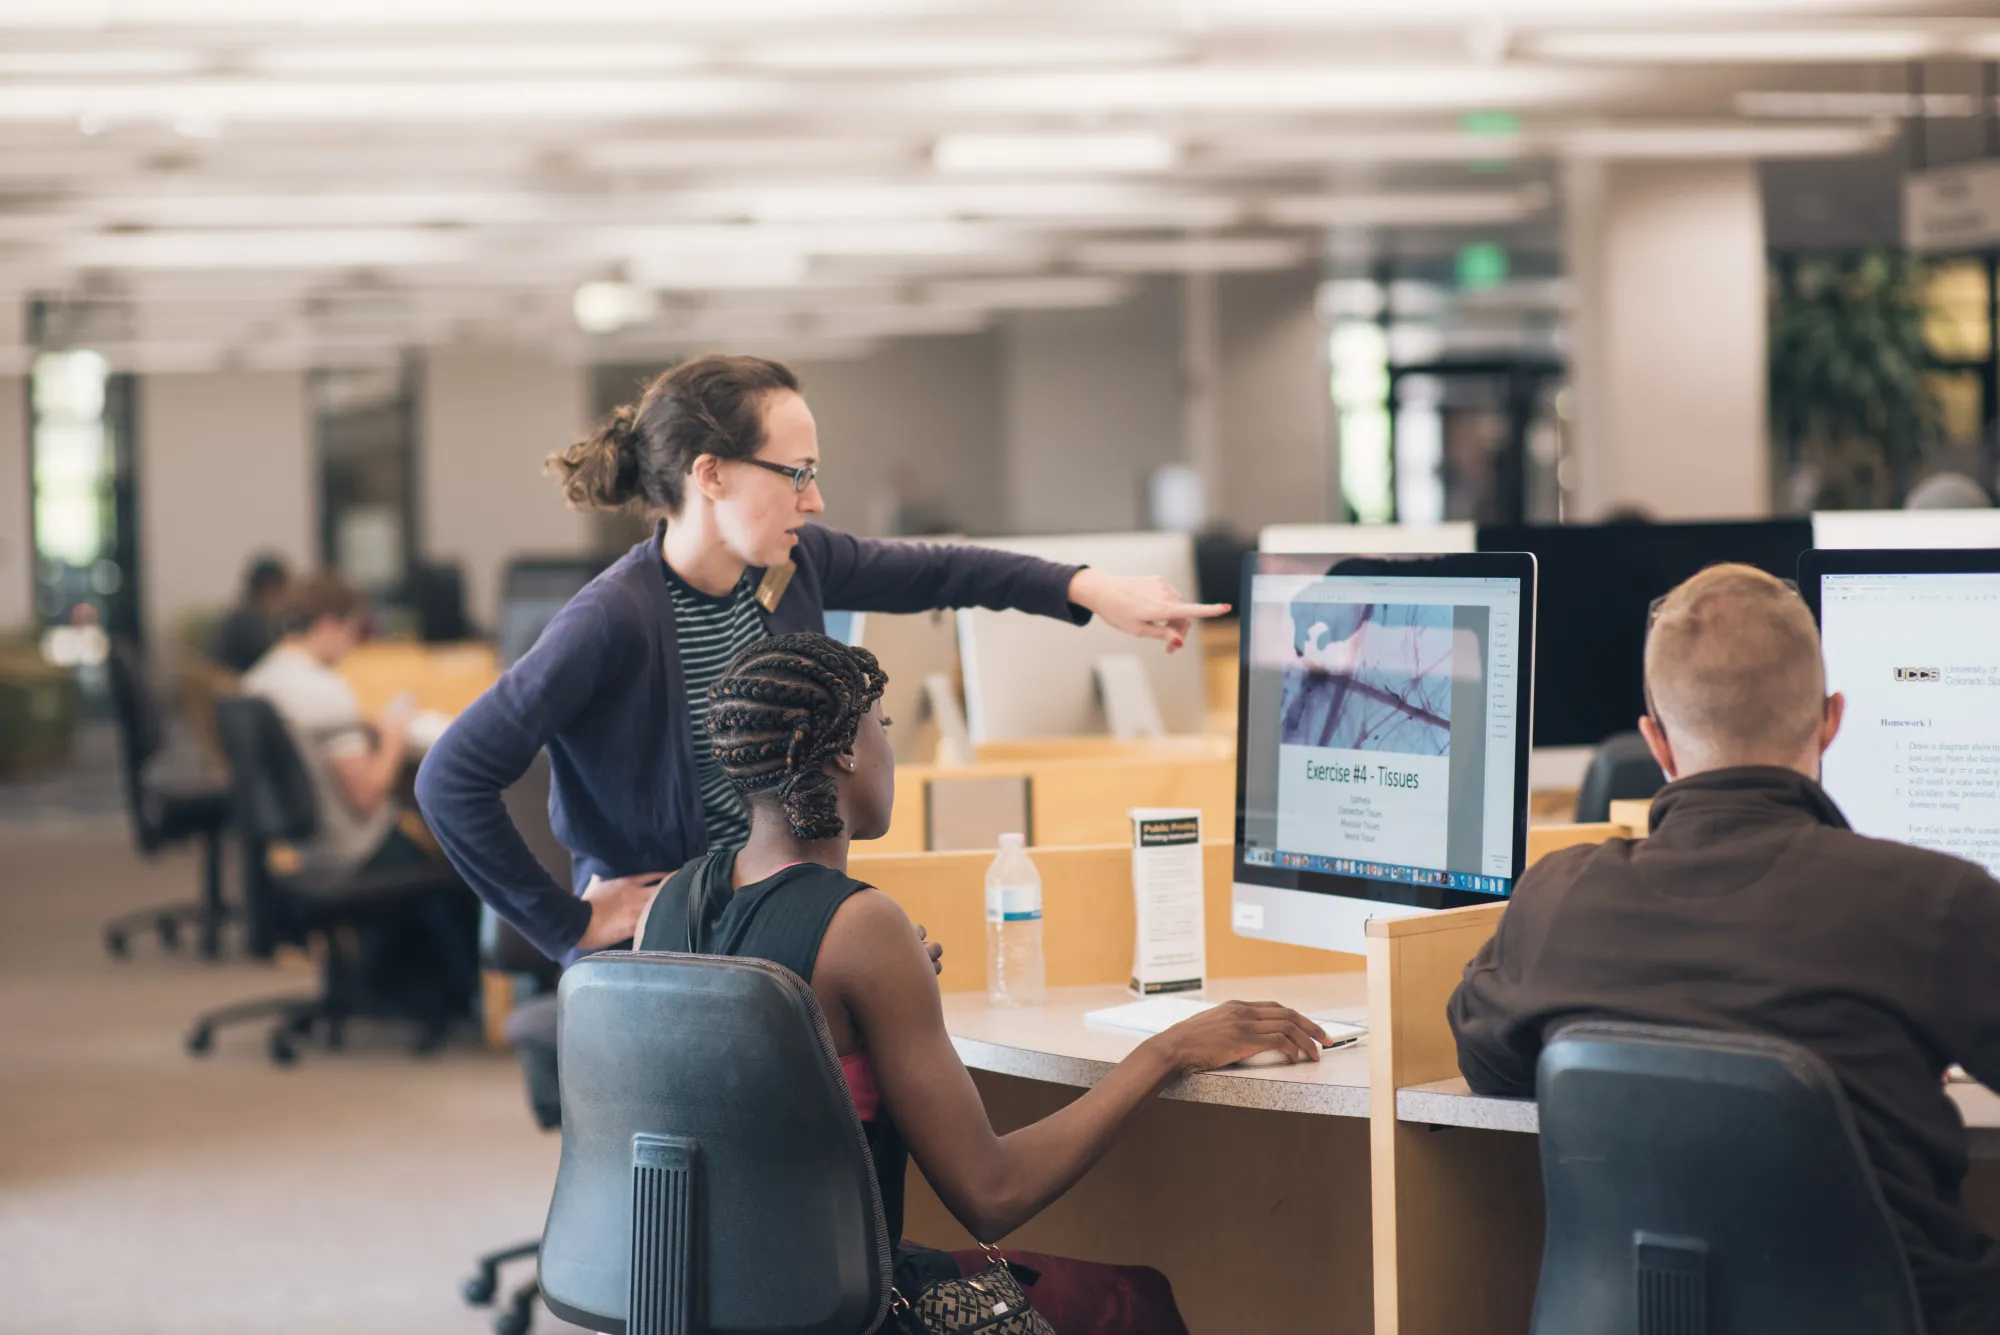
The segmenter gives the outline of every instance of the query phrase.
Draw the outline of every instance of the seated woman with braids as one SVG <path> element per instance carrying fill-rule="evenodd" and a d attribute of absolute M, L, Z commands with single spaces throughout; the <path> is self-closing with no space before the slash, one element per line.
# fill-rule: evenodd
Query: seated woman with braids
<path fill-rule="evenodd" d="M 993 1132 L 979 1094 L 948 1038 L 935 976 L 942 948 L 927 944 L 894 899 L 846 876 L 851 840 L 880 838 L 890 826 L 895 770 L 879 702 L 886 678 L 872 655 L 819 634 L 796 632 L 759 643 L 741 653 L 711 687 L 710 734 L 719 765 L 747 804 L 751 830 L 742 849 L 712 851 L 678 871 L 672 883 L 689 891 L 697 952 L 765 958 L 791 969 L 811 986 L 825 1017 L 873 1154 L 902 1292 L 986 1266 L 979 1252 L 953 1256 L 900 1243 L 904 1169 L 912 1154 L 943 1202 L 977 1239 L 997 1241 L 1030 1219 L 1078 1181 L 1135 1112 L 1172 1079 L 1274 1049 L 1293 1060 L 1316 1060 L 1325 1035 L 1307 1018 L 1281 1005 L 1229 1002 L 1147 1040 L 1093 1088 L 1055 1114 L 1003 1136 Z M 1013 1258 L 1035 1276 L 1028 1295 L 1059 1335 L 1178 1335 L 1185 1330 L 1164 1277 L 1152 1270 L 1025 1255 Z M 651 911 L 637 934 L 640 949 L 679 948 L 688 924 Z"/>

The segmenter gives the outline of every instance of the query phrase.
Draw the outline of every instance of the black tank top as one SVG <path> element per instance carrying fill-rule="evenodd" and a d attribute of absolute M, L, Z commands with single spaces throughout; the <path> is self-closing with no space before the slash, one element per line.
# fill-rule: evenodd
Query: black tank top
<path fill-rule="evenodd" d="M 661 889 L 656 906 L 687 903 L 681 891 L 698 898 L 701 914 L 692 945 L 695 953 L 762 959 L 783 966 L 810 985 L 820 946 L 833 915 L 850 895 L 870 887 L 824 865 L 802 862 L 732 893 L 731 882 L 736 850 L 719 850 L 688 863 Z M 863 1128 L 873 1163 L 891 1247 L 901 1244 L 907 1149 L 885 1106 Z M 665 911 L 650 913 L 639 950 L 681 950 L 686 916 Z"/>

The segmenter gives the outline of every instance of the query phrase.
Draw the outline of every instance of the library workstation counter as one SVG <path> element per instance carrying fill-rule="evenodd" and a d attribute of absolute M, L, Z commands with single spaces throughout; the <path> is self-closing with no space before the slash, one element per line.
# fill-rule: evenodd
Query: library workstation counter
<path fill-rule="evenodd" d="M 1011 1248 L 1156 1267 L 1169 1276 L 1191 1331 L 1283 1330 L 1418 1335 L 1515 1335 L 1528 1329 L 1542 1246 L 1543 1212 L 1535 1103 L 1473 1095 L 1459 1076 L 1444 1004 L 1466 964 L 1498 923 L 1503 905 L 1371 922 L 1366 959 L 1235 937 L 1228 919 L 1229 843 L 1204 847 L 1211 999 L 1277 1000 L 1314 1016 L 1367 1023 L 1370 1036 L 1308 1065 L 1224 1069 L 1179 1079 L 1145 1107 L 1075 1188 L 1006 1240 Z M 1050 992 L 1041 1007 L 995 1008 L 985 998 L 978 882 L 988 858 L 972 853 L 857 856 L 853 873 L 892 894 L 948 948 L 941 981 L 947 1027 L 1000 1133 L 1045 1117 L 1094 1084 L 1146 1037 L 1084 1018 L 1131 997 L 1124 984 L 1134 925 L 1128 847 L 1040 849 Z M 2000 1221 L 2000 1096 L 1975 1084 L 1954 1084 L 1951 1092 L 1968 1124 L 1975 1161 L 1967 1196 L 1988 1227 Z M 913 1166 L 906 1195 L 906 1236 L 929 1245 L 972 1245 Z M 1614 824 L 1538 829 L 1531 854 L 1637 832 Z"/>

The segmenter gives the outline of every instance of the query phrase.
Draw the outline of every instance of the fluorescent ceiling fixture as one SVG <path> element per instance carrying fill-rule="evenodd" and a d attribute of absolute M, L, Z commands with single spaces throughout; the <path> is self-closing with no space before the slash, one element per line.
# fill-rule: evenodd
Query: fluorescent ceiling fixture
<path fill-rule="evenodd" d="M 205 67 L 206 62 L 200 54 L 192 50 L 133 48 L 35 51 L 29 50 L 0 51 L 0 75 L 107 76 L 168 75 L 192 73 Z"/>
<path fill-rule="evenodd" d="M 152 84 L 15 84 L 0 86 L 0 121 L 66 121 L 89 117 L 115 122 L 174 120 L 189 116 L 234 121 L 368 122 L 413 120 L 492 121 L 670 116 L 699 116 L 767 110 L 778 104 L 781 88 L 758 81 L 695 78 L 666 80 L 474 80 L 451 82 L 201 80 Z"/>
<path fill-rule="evenodd" d="M 1556 60 L 1703 64 L 1909 61 L 1940 52 L 1945 45 L 1936 33 L 1904 28 L 1803 26 L 1795 29 L 1735 30 L 1724 28 L 1552 32 L 1525 38 L 1523 44 L 1531 55 Z"/>
<path fill-rule="evenodd" d="M 466 257 L 467 247 L 459 235 L 418 229 L 343 229 L 337 230 L 172 232 L 81 237 L 65 243 L 54 252 L 56 262 L 82 268 L 255 268 L 298 269 L 453 264 Z"/>
<path fill-rule="evenodd" d="M 1268 221 L 1281 226 L 1433 226 L 1500 224 L 1524 220 L 1545 211 L 1551 199 L 1547 188 L 1537 185 L 1515 190 L 1336 194 L 1272 199 L 1263 212 Z"/>
<path fill-rule="evenodd" d="M 1330 162 L 1451 162 L 1503 160 L 1521 157 L 1532 147 L 1530 136 L 1522 134 L 1472 134 L 1461 131 L 1386 130 L 1377 132 L 1339 132 L 1320 134 L 1250 134 L 1219 136 L 1205 146 L 1198 161 L 1204 166 L 1245 166 L 1312 165 Z"/>
<path fill-rule="evenodd" d="M 829 170 L 866 166 L 917 166 L 923 161 L 922 151 L 910 141 L 852 136 L 798 136 L 792 137 L 617 139 L 579 145 L 589 163 L 613 171 L 746 171 L 774 167 L 801 167 Z"/>
<path fill-rule="evenodd" d="M 1866 8 L 1855 0 L 1338 0 L 1183 0 L 1179 6 L 1185 25 L 1196 30 L 1240 26 L 1399 27 L 1490 22 L 1516 26 L 1541 21 L 1595 22 L 1614 21 L 1678 22 L 1694 16 L 1764 19 L 1789 15 L 1808 17 Z"/>
<path fill-rule="evenodd" d="M 608 280 L 596 280 L 579 285 L 572 297 L 572 312 L 578 328 L 588 334 L 603 334 L 648 321 L 656 314 L 657 306 L 654 294 L 646 288 L 627 282 Z"/>
<path fill-rule="evenodd" d="M 286 0 L 279 6 L 272 0 L 9 0 L 0 7 L 0 28 L 78 29 L 243 26 L 259 29 L 420 28 L 551 28 L 569 33 L 594 24 L 618 28 L 661 22 L 667 15 L 679 27 L 734 27 L 780 22 L 845 21 L 915 17 L 945 9 L 941 0 L 731 0 L 727 5 L 662 4 L 657 0 Z"/>
<path fill-rule="evenodd" d="M 1068 309 L 1110 306 L 1123 301 L 1134 290 L 1128 280 L 1091 275 L 1059 275 L 1043 277 L 938 280 L 925 286 L 925 296 L 930 303 L 941 306 L 999 310 Z"/>
<path fill-rule="evenodd" d="M 498 75 L 552 72 L 601 73 L 686 69 L 700 62 L 700 51 L 688 45 L 643 41 L 587 43 L 458 44 L 429 41 L 399 45 L 274 47 L 255 53 L 247 63 L 258 71 L 279 74 L 346 75 L 414 74 Z"/>
<path fill-rule="evenodd" d="M 1171 39 L 1140 36 L 1066 37 L 970 36 L 960 37 L 873 37 L 853 40 L 832 37 L 751 47 L 741 58 L 743 63 L 757 67 L 816 72 L 906 71 L 1152 63 L 1178 58 L 1187 51 L 1185 43 Z"/>
<path fill-rule="evenodd" d="M 1179 146 L 1165 135 L 1147 132 L 1130 133 L 1022 134 L 965 133 L 940 136 L 933 150 L 933 164 L 945 173 L 1078 173 L 1163 172 L 1177 165 Z"/>
<path fill-rule="evenodd" d="M 1843 125 L 1748 125 L 1593 127 L 1569 131 L 1562 137 L 1562 149 L 1571 156 L 1623 159 L 1729 159 L 1834 157 L 1872 153 L 1887 147 L 1894 139 L 1894 129 L 1880 124 Z"/>
<path fill-rule="evenodd" d="M 1144 113 L 1166 111 L 1366 112 L 1371 111 L 1457 111 L 1559 103 L 1613 91 L 1630 78 L 1610 71 L 1571 66 L 1503 64 L 1403 66 L 1354 62 L 1310 65 L 1196 65 L 1143 69 L 1111 69 L 947 79 L 919 91 L 912 107 L 964 112 L 1075 115 L 1081 113 Z"/>
<path fill-rule="evenodd" d="M 1891 92 L 1839 91 L 1786 91 L 1747 91 L 1736 94 L 1735 107 L 1744 116 L 1798 119 L 1830 119 L 1853 120 L 1874 117 L 1916 118 L 1964 118 L 1980 114 L 1980 100 L 1973 95 L 1948 93 L 1915 94 Z"/>
<path fill-rule="evenodd" d="M 1294 239 L 1253 237 L 1199 238 L 1146 241 L 1121 240 L 1087 241 L 1076 246 L 1072 254 L 1082 268 L 1141 272 L 1211 272 L 1279 269 L 1292 267 L 1306 259 L 1306 247 Z"/>

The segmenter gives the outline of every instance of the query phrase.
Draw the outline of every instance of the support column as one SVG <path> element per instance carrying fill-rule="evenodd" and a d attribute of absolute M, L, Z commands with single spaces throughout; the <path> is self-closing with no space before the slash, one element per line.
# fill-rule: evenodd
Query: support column
<path fill-rule="evenodd" d="M 34 577 L 33 568 L 29 442 L 28 380 L 26 374 L 0 374 L 0 639 L 27 628 L 33 620 Z"/>
<path fill-rule="evenodd" d="M 183 621 L 189 614 L 217 612 L 236 601 L 247 561 L 267 551 L 281 556 L 300 574 L 318 564 L 314 522 L 318 483 L 304 375 L 296 371 L 229 372 L 148 375 L 138 387 L 137 449 L 139 558 L 149 645 L 171 656 Z"/>
<path fill-rule="evenodd" d="M 1576 293 L 1571 361 L 1570 519 L 1592 520 L 1623 506 L 1638 506 L 1660 519 L 1752 517 L 1770 513 L 1771 485 L 1766 412 L 1767 342 L 1766 269 L 1762 204 L 1754 162 L 1622 163 L 1590 160 L 1569 164 L 1565 188 L 1568 265 Z"/>
<path fill-rule="evenodd" d="M 427 354 L 420 400 L 421 427 L 418 438 L 420 527 L 426 559 L 459 562 L 464 577 L 468 615 L 476 626 L 489 629 L 496 625 L 502 570 L 512 556 L 580 554 L 592 546 L 588 516 L 568 509 L 555 480 L 543 473 L 544 459 L 584 433 L 589 417 L 587 374 L 582 367 L 557 364 L 524 350 L 481 348 L 440 348 Z"/>

